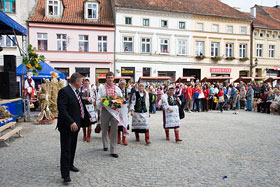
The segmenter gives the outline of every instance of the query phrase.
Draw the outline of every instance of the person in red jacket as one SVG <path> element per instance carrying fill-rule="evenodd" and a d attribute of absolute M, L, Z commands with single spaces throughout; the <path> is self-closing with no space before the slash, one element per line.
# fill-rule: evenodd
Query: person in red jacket
<path fill-rule="evenodd" d="M 203 105 L 202 111 L 204 111 L 208 112 L 209 108 L 208 105 L 209 107 L 208 103 L 209 95 L 210 92 L 207 84 L 204 84 L 203 89 L 204 98 L 202 98 L 202 107 Z"/>
<path fill-rule="evenodd" d="M 185 110 L 187 109 L 190 114 L 191 112 L 192 107 L 192 103 L 193 93 L 192 84 L 188 83 L 190 84 L 188 84 L 186 89 L 184 89 L 184 93 L 186 101 Z"/>
<path fill-rule="evenodd" d="M 218 99 L 218 101 L 219 109 L 222 113 L 223 111 L 224 97 L 224 93 L 223 88 L 220 88 L 218 94 L 217 93 Z"/>

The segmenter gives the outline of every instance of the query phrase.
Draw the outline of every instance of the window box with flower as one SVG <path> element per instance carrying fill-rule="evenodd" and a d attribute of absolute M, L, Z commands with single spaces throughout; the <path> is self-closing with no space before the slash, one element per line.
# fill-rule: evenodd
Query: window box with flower
<path fill-rule="evenodd" d="M 235 57 L 230 56 L 225 58 L 227 59 L 226 60 L 230 61 L 235 59 Z"/>
<path fill-rule="evenodd" d="M 222 60 L 222 57 L 218 56 L 213 56 L 215 57 L 211 57 L 212 60 L 216 62 Z"/>
<path fill-rule="evenodd" d="M 249 58 L 247 57 L 242 57 L 244 58 L 240 58 L 239 60 L 244 62 L 245 61 L 249 60 Z"/>

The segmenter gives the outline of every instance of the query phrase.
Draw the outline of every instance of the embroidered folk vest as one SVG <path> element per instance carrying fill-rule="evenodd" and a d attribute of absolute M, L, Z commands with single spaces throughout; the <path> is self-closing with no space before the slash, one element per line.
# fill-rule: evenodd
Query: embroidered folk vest
<path fill-rule="evenodd" d="M 134 94 L 136 94 L 136 101 L 134 109 L 135 112 L 140 113 L 146 113 L 147 111 L 146 103 L 145 102 L 146 95 L 145 91 L 143 97 L 141 97 L 139 91 L 138 91 Z"/>

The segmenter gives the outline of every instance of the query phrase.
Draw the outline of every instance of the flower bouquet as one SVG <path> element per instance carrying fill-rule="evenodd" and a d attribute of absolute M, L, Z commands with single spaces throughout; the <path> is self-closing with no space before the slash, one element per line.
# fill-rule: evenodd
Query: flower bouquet
<path fill-rule="evenodd" d="M 121 108 L 123 104 L 126 104 L 127 102 L 125 98 L 123 97 L 105 96 L 107 97 L 103 97 L 102 96 L 101 101 L 105 107 L 109 107 L 113 109 Z"/>

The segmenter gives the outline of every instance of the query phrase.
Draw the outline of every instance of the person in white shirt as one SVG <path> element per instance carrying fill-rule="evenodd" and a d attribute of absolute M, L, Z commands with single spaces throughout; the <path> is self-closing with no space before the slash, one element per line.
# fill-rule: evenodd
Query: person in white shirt
<path fill-rule="evenodd" d="M 110 153 L 112 157 L 118 158 L 118 154 L 116 154 L 117 136 L 118 126 L 118 122 L 107 110 L 103 105 L 101 101 L 102 96 L 103 97 L 110 96 L 121 97 L 123 96 L 121 91 L 120 88 L 114 85 L 114 73 L 110 72 L 106 74 L 106 84 L 100 86 L 97 96 L 97 101 L 96 106 L 100 109 L 101 113 L 101 121 L 102 139 L 103 143 L 104 151 L 108 151 L 108 134 L 109 124 L 111 124 L 111 128 L 110 149 Z"/>

